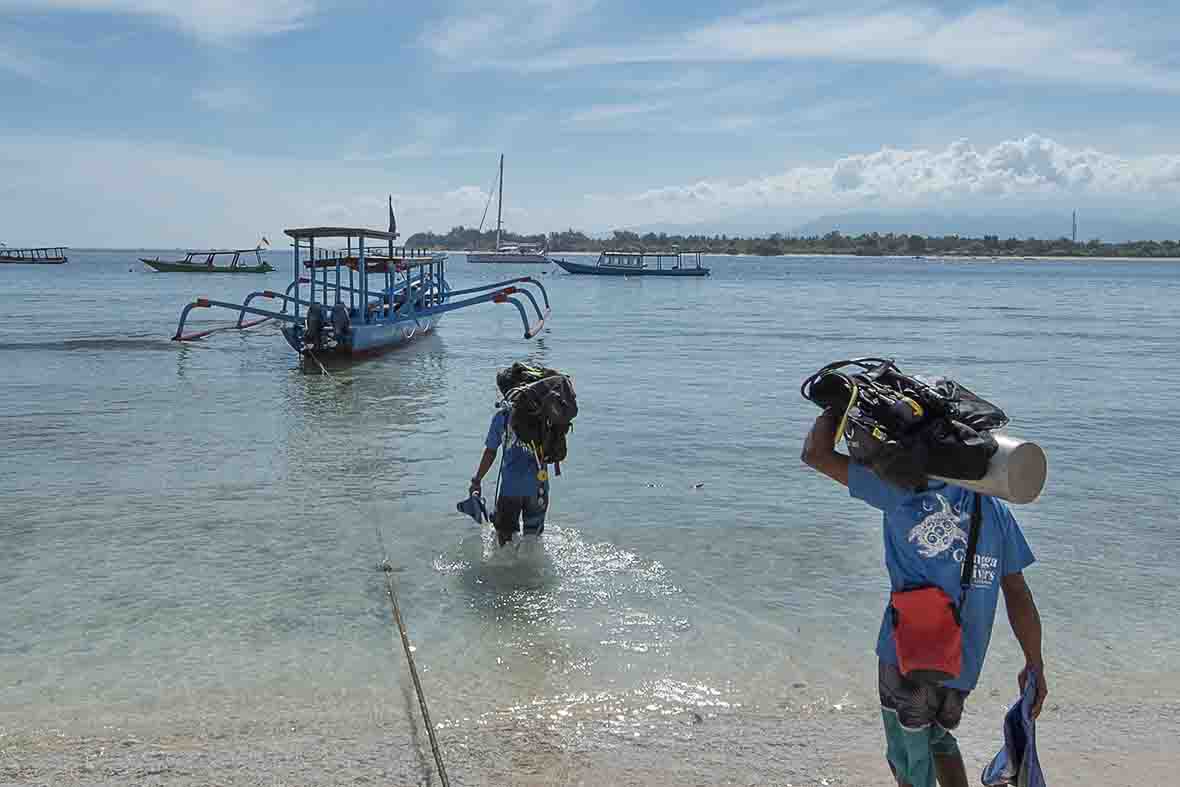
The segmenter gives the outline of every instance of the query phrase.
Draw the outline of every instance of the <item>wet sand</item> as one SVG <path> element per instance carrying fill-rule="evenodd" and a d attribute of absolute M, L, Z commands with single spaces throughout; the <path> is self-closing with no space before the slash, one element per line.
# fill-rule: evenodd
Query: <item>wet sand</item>
<path fill-rule="evenodd" d="M 731 713 L 673 719 L 637 737 L 576 724 L 458 723 L 439 732 L 449 779 L 456 785 L 752 785 L 806 785 L 850 787 L 891 784 L 881 752 L 882 740 L 874 709 L 828 709 L 804 718 L 774 718 L 763 714 Z M 89 725 L 68 724 L 58 729 L 21 730 L 17 718 L 5 717 L 0 738 L 0 783 L 16 785 L 365 785 L 439 785 L 429 745 L 416 717 L 410 726 L 405 695 L 401 702 L 356 714 L 324 712 L 322 719 L 304 714 L 267 723 L 225 721 L 204 728 L 148 731 L 139 723 L 132 728 L 114 725 L 82 735 L 68 729 Z M 1180 701 L 1161 702 L 1146 708 L 1065 708 L 1051 704 L 1038 728 L 1039 746 L 1048 781 L 1056 787 L 1167 784 L 1180 766 Z M 973 784 L 999 744 L 998 705 L 989 704 L 986 710 L 968 713 L 959 735 Z"/>

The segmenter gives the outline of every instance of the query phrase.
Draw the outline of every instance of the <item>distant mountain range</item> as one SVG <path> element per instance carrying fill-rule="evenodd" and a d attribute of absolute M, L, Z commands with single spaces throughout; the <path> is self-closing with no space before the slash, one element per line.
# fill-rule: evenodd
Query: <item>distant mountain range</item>
<path fill-rule="evenodd" d="M 1013 237 L 1021 239 L 1032 237 L 1048 240 L 1071 236 L 1071 214 L 1036 213 L 1003 215 L 960 213 L 915 212 L 902 213 L 851 212 L 845 214 L 827 215 L 801 223 L 784 220 L 780 223 L 770 218 L 736 217 L 714 223 L 685 225 L 657 224 L 621 228 L 644 234 L 649 232 L 688 235 L 696 234 L 712 236 L 719 234 L 746 237 L 764 237 L 776 232 L 790 236 L 823 236 L 834 230 L 846 235 L 868 234 L 872 232 L 932 236 L 960 235 L 966 237 L 998 236 L 1002 239 Z M 1154 217 L 1123 218 L 1116 212 L 1105 214 L 1087 211 L 1078 215 L 1078 242 L 1084 242 L 1096 238 L 1109 242 L 1180 239 L 1180 218 Z"/>

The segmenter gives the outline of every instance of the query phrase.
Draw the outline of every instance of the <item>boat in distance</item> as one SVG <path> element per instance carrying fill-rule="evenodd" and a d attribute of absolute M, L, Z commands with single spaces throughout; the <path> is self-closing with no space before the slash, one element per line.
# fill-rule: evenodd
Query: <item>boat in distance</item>
<path fill-rule="evenodd" d="M 533 263 L 544 264 L 551 261 L 541 246 L 522 244 L 506 244 L 499 247 L 498 250 L 481 252 L 473 251 L 466 252 L 467 262 L 471 263 L 494 264 Z"/>
<path fill-rule="evenodd" d="M 569 273 L 573 274 L 607 276 L 627 276 L 702 277 L 710 276 L 710 269 L 701 265 L 701 251 L 652 252 L 632 251 L 602 251 L 594 264 L 585 264 L 552 257 L 553 262 Z"/>
<path fill-rule="evenodd" d="M 159 272 L 222 273 L 265 273 L 275 270 L 270 264 L 261 258 L 261 248 L 251 249 L 207 250 L 196 250 L 187 252 L 183 261 L 166 261 L 158 259 L 139 258 L 141 262 Z M 254 264 L 249 264 L 241 256 L 254 254 Z M 230 258 L 228 264 L 216 264 L 217 258 Z"/>
<path fill-rule="evenodd" d="M 7 264 L 63 264 L 67 262 L 68 258 L 64 251 L 69 247 L 9 248 L 0 244 L 0 263 Z"/>
<path fill-rule="evenodd" d="M 546 253 L 545 244 L 501 244 L 502 219 L 504 155 L 500 156 L 498 180 L 499 187 L 497 223 L 494 250 L 482 251 L 473 249 L 466 252 L 467 262 L 471 263 L 490 264 L 533 263 L 544 264 L 550 261 Z M 493 194 L 489 194 L 489 199 L 484 212 L 484 220 Z M 483 221 L 482 219 L 478 232 L 482 232 Z"/>

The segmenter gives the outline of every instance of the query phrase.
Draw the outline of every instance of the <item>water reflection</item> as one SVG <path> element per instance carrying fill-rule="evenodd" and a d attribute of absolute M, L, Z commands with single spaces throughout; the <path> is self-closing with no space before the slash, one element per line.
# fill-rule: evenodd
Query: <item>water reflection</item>
<path fill-rule="evenodd" d="M 285 434 L 281 439 L 289 473 L 335 474 L 343 485 L 363 493 L 372 491 L 368 485 L 397 477 L 409 462 L 407 442 L 422 431 L 421 426 L 441 417 L 446 401 L 448 366 L 445 341 L 433 333 L 395 351 L 363 361 L 337 361 L 326 371 L 309 371 L 306 364 L 292 369 L 284 378 L 280 406 Z"/>

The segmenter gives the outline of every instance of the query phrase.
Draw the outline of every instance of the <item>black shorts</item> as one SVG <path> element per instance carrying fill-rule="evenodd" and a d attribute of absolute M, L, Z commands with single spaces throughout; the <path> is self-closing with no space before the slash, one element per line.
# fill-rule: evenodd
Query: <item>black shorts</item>
<path fill-rule="evenodd" d="M 548 498 L 547 494 L 531 496 L 502 496 L 497 499 L 494 522 L 495 527 L 502 543 L 511 540 L 513 534 L 519 531 L 522 520 L 524 534 L 541 534 L 544 529 Z"/>

